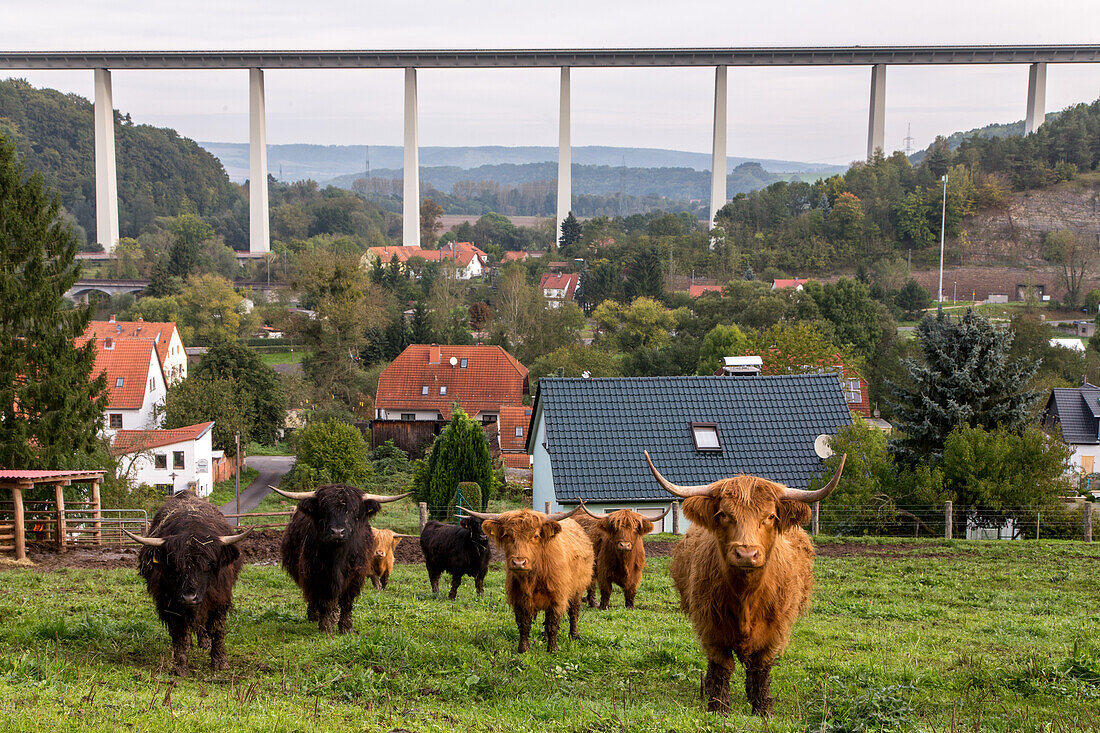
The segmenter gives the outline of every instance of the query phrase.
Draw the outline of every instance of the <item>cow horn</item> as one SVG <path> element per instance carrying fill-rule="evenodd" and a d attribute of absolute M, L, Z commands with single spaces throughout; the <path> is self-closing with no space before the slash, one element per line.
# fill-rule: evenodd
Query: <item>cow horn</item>
<path fill-rule="evenodd" d="M 571 517 L 583 508 L 583 505 L 579 505 L 572 510 L 565 512 L 557 512 L 550 514 L 546 514 L 547 521 L 560 521 Z"/>
<path fill-rule="evenodd" d="M 586 514 L 594 519 L 599 519 L 602 518 L 598 516 L 589 511 L 583 500 L 580 503 L 580 509 Z"/>
<path fill-rule="evenodd" d="M 254 532 L 253 528 L 248 528 L 243 532 L 233 535 L 218 536 L 219 541 L 225 546 L 233 545 L 249 537 Z"/>
<path fill-rule="evenodd" d="M 151 547 L 158 547 L 163 546 L 165 542 L 164 538 L 148 537 L 143 537 L 132 533 L 127 530 L 123 529 L 123 532 L 135 541 L 143 545 Z"/>
<path fill-rule="evenodd" d="M 498 520 L 502 514 L 498 513 L 489 513 L 479 512 L 456 505 L 456 508 L 470 516 L 484 520 Z"/>
<path fill-rule="evenodd" d="M 795 500 L 807 503 L 811 503 L 823 500 L 837 487 L 840 478 L 846 461 L 846 454 L 843 454 L 836 472 L 833 477 L 827 485 L 817 490 L 812 491 L 793 489 L 784 486 L 784 498 Z"/>
<path fill-rule="evenodd" d="M 282 490 L 269 484 L 269 488 L 279 494 L 291 500 L 302 500 L 314 497 L 315 492 L 311 491 L 307 492 L 291 492 Z"/>
<path fill-rule="evenodd" d="M 648 520 L 652 522 L 657 522 L 661 520 L 668 515 L 672 508 L 672 505 L 670 504 L 663 513 L 657 516 L 651 516 L 646 514 L 642 512 L 637 512 Z"/>
<path fill-rule="evenodd" d="M 683 486 L 676 485 L 664 478 L 654 465 L 647 451 L 643 451 L 650 469 L 658 483 L 667 491 L 682 498 L 689 498 L 695 496 L 706 496 L 711 494 L 711 485 Z"/>
<path fill-rule="evenodd" d="M 409 492 L 395 496 L 380 495 L 374 494 L 364 493 L 362 497 L 363 501 L 374 500 L 380 503 L 386 503 L 396 501 L 411 495 L 414 492 Z"/>

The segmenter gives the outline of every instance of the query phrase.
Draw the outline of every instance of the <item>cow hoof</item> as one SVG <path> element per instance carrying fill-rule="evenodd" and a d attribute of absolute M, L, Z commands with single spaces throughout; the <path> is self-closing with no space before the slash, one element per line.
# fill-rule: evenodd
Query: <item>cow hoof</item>
<path fill-rule="evenodd" d="M 517 653 L 524 653 L 528 651 L 530 647 L 530 643 L 526 641 L 522 641 L 518 646 Z"/>
<path fill-rule="evenodd" d="M 224 671 L 229 669 L 229 664 L 227 659 L 220 659 L 212 662 L 212 669 L 216 671 Z"/>
<path fill-rule="evenodd" d="M 189 677 L 189 668 L 186 666 L 177 666 L 172 669 L 172 674 L 179 677 Z"/>

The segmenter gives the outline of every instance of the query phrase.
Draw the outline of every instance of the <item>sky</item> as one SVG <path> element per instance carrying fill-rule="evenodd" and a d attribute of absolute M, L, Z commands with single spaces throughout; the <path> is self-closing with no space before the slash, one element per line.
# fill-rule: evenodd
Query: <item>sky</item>
<path fill-rule="evenodd" d="M 1096 0 L 924 0 L 916 3 L 887 0 L 773 0 L 769 2 L 678 0 L 540 0 L 421 0 L 401 2 L 302 0 L 57 0 L 1 0 L 0 48 L 10 51 L 145 50 L 422 49 L 1100 43 L 1100 3 Z M 728 72 L 728 154 L 842 164 L 864 157 L 866 148 L 870 67 L 732 68 Z M 713 68 L 572 70 L 572 143 L 663 148 L 701 152 L 711 150 Z M 557 145 L 558 72 L 553 69 L 524 70 L 421 70 L 418 74 L 420 145 Z M 401 145 L 403 79 L 401 70 L 265 71 L 268 143 Z M 885 147 L 900 150 L 910 128 L 915 150 L 925 147 L 938 135 L 1024 117 L 1028 74 L 1026 65 L 1006 66 L 890 67 L 887 72 Z M 247 142 L 248 77 L 245 71 L 115 71 L 113 77 L 114 105 L 138 122 L 171 127 L 199 141 Z M 1100 97 L 1100 64 L 1048 66 L 1047 111 Z M 13 72 L 35 84 L 93 97 L 92 72 Z"/>

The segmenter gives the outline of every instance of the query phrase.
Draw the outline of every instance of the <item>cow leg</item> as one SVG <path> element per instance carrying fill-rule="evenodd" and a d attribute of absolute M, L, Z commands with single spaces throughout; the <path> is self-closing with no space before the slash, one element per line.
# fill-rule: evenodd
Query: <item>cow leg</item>
<path fill-rule="evenodd" d="M 746 680 L 745 687 L 747 697 L 752 707 L 753 714 L 766 717 L 771 715 L 773 706 L 773 699 L 770 693 L 770 674 L 772 662 L 766 661 L 760 657 L 751 657 L 746 662 Z"/>
<path fill-rule="evenodd" d="M 552 607 L 546 609 L 544 616 L 544 631 L 546 638 L 548 652 L 554 652 L 558 651 L 558 638 L 560 626 L 561 613 Z"/>
<path fill-rule="evenodd" d="M 448 598 L 452 601 L 456 599 L 458 589 L 461 583 L 462 577 L 461 573 L 453 573 L 451 587 Z"/>
<path fill-rule="evenodd" d="M 187 656 L 192 643 L 190 631 L 185 623 L 178 622 L 169 626 L 169 632 L 172 640 L 173 674 L 180 676 L 187 676 L 189 672 Z"/>
<path fill-rule="evenodd" d="M 599 610 L 607 610 L 609 607 L 610 598 L 612 591 L 611 581 L 601 578 L 599 582 L 600 592 L 600 599 Z"/>
<path fill-rule="evenodd" d="M 520 636 L 518 648 L 518 653 L 523 653 L 529 650 L 530 646 L 530 632 L 533 620 L 534 614 L 530 611 L 518 605 L 513 606 L 516 621 Z"/>
<path fill-rule="evenodd" d="M 307 620 L 312 623 L 317 623 L 320 621 L 321 615 L 318 604 L 310 600 L 307 605 Z"/>
<path fill-rule="evenodd" d="M 437 571 L 429 570 L 429 578 L 431 587 L 433 594 L 439 594 L 439 581 L 442 571 Z"/>
<path fill-rule="evenodd" d="M 590 608 L 594 608 L 597 606 L 595 598 L 596 596 L 597 583 L 595 575 L 589 585 L 586 594 L 585 601 Z"/>
<path fill-rule="evenodd" d="M 338 630 L 341 634 L 352 630 L 353 623 L 352 608 L 355 600 L 360 593 L 366 577 L 365 573 L 353 573 L 348 577 L 347 585 L 339 600 L 340 612 Z"/>
<path fill-rule="evenodd" d="M 570 623 L 570 638 L 576 639 L 579 638 L 579 621 L 583 600 L 582 596 L 578 594 L 570 603 L 568 611 Z"/>
<path fill-rule="evenodd" d="M 339 609 L 336 603 L 332 600 L 318 604 L 317 612 L 319 630 L 324 633 L 331 633 L 335 630 L 339 615 Z"/>
<path fill-rule="evenodd" d="M 634 600 L 638 589 L 636 588 L 624 588 L 625 607 L 629 609 L 634 609 L 635 607 Z"/>
<path fill-rule="evenodd" d="M 709 712 L 715 712 L 722 715 L 728 714 L 730 709 L 730 678 L 734 663 L 731 657 L 727 656 L 720 661 L 708 660 L 708 666 L 703 686 L 704 701 Z"/>
<path fill-rule="evenodd" d="M 381 587 L 383 590 L 387 587 L 390 574 L 389 572 L 385 572 L 381 577 L 380 581 L 381 583 Z"/>
<path fill-rule="evenodd" d="M 381 590 L 382 586 L 380 576 L 376 575 L 371 575 L 370 577 L 375 590 Z"/>
<path fill-rule="evenodd" d="M 477 595 L 480 596 L 484 595 L 484 586 L 485 574 L 483 573 L 475 577 L 475 587 Z"/>
<path fill-rule="evenodd" d="M 211 611 L 207 620 L 206 629 L 210 643 L 210 654 L 212 670 L 225 670 L 229 668 L 225 645 L 226 623 L 226 612 L 222 611 Z"/>

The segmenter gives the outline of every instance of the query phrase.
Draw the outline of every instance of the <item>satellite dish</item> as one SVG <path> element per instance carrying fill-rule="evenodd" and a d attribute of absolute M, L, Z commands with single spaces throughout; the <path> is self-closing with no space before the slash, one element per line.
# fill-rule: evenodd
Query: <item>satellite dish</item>
<path fill-rule="evenodd" d="M 831 439 L 829 435 L 825 434 L 821 434 L 814 440 L 814 450 L 817 456 L 823 460 L 831 457 L 834 453 L 830 446 Z"/>
<path fill-rule="evenodd" d="M 453 367 L 457 365 L 458 361 L 456 357 L 452 356 L 449 361 L 450 365 Z"/>

